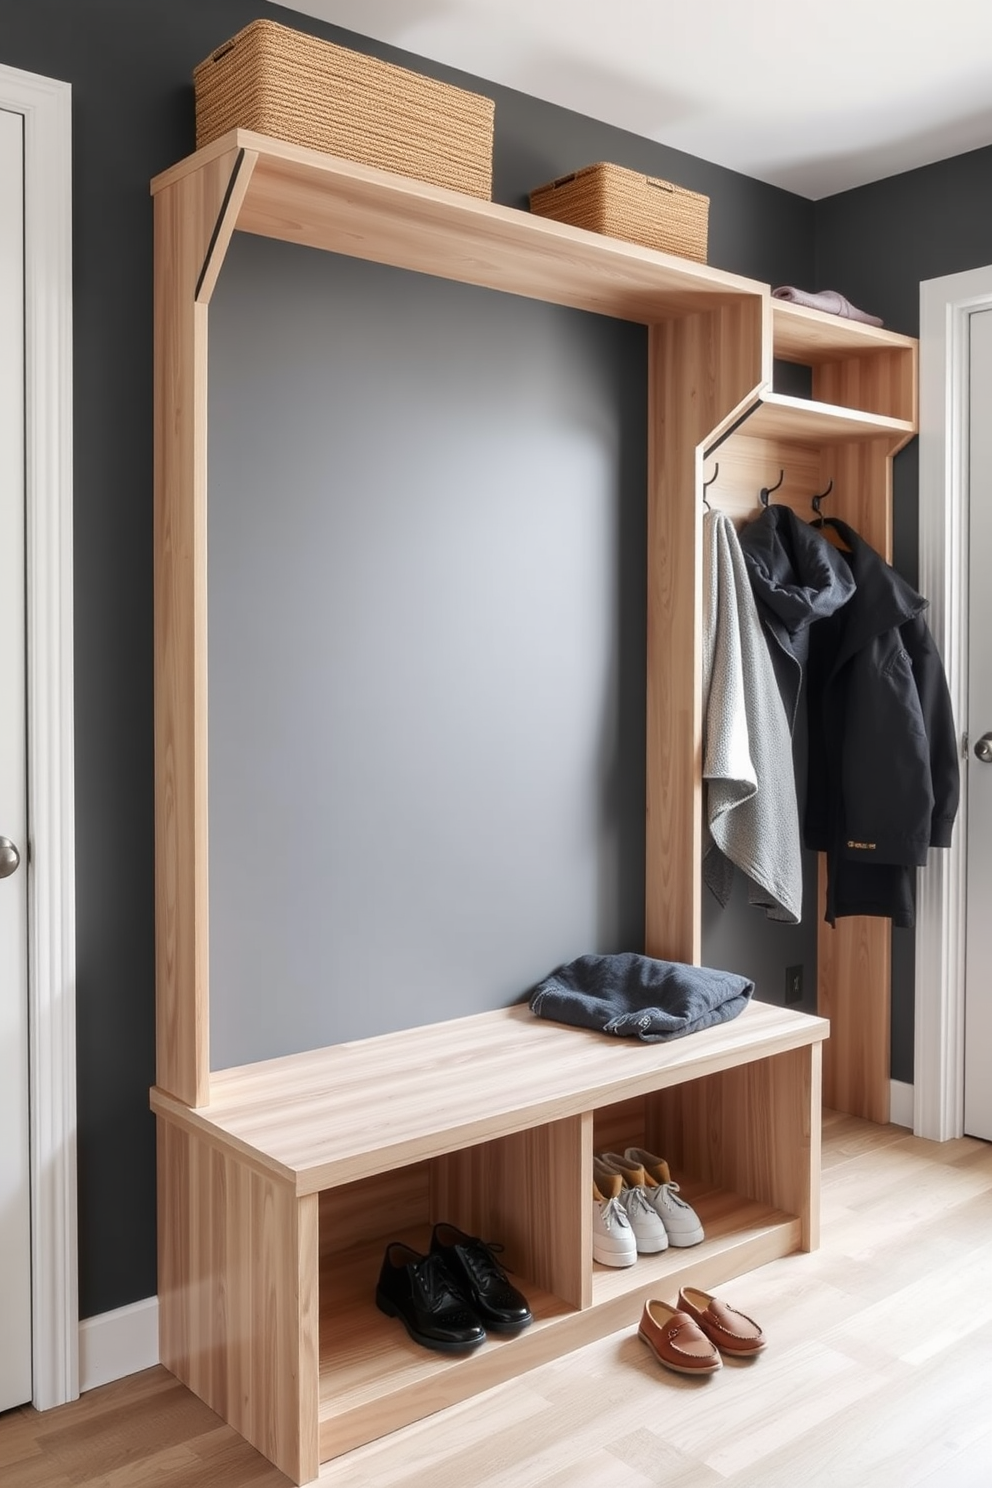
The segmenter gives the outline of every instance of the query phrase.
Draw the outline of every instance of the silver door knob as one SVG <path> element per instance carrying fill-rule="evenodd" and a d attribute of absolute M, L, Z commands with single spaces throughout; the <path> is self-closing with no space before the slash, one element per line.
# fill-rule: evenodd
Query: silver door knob
<path fill-rule="evenodd" d="M 974 747 L 974 752 L 977 759 L 982 762 L 987 763 L 992 763 L 992 733 L 986 733 L 977 741 Z"/>
<path fill-rule="evenodd" d="M 5 878 L 13 874 L 18 868 L 20 861 L 20 854 L 14 843 L 8 838 L 0 835 L 0 878 Z"/>

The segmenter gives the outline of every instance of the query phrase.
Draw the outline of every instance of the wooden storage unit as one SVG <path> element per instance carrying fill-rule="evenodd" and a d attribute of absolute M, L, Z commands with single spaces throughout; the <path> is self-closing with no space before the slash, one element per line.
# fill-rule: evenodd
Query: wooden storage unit
<path fill-rule="evenodd" d="M 232 1071 L 210 1072 L 208 1036 L 206 417 L 208 304 L 235 228 L 649 325 L 649 554 L 646 952 L 687 962 L 700 960 L 701 732 L 701 481 L 719 441 L 720 476 L 708 500 L 741 517 L 756 511 L 758 490 L 787 472 L 777 496 L 808 516 L 810 496 L 835 479 L 830 508 L 889 555 L 892 454 L 915 432 L 915 342 L 778 302 L 755 281 L 239 130 L 156 178 L 155 193 L 155 553 L 157 1037 L 162 1360 L 295 1480 L 310 1481 L 321 1459 L 635 1319 L 644 1294 L 672 1292 L 682 1280 L 717 1283 L 771 1257 L 816 1244 L 821 1020 L 754 1004 L 736 1021 L 669 1046 L 636 1046 L 542 1024 L 520 1008 Z M 368 1294 L 383 1242 L 368 1214 L 386 1213 L 390 1228 L 421 1235 L 439 1217 L 502 1237 L 539 1310 L 534 1327 L 454 1365 L 411 1346 L 375 1312 Z M 820 932 L 820 1010 L 831 1017 L 825 1092 L 830 1105 L 883 1120 L 888 1116 L 888 922 L 857 919 Z M 592 1273 L 589 1198 L 592 1148 L 609 1140 L 662 1146 L 702 1211 L 708 1239 L 696 1250 L 643 1259 L 628 1273 Z M 772 393 L 773 356 L 811 366 L 813 401 Z"/>
<path fill-rule="evenodd" d="M 162 1360 L 296 1481 L 310 1481 L 322 1461 L 629 1323 L 649 1295 L 674 1295 L 683 1282 L 715 1286 L 733 1275 L 817 1242 L 820 1123 L 820 1046 L 827 1024 L 799 1013 L 754 1003 L 735 1021 L 669 1044 L 642 1045 L 543 1022 L 521 1006 L 219 1073 L 208 1106 L 193 1110 L 160 1089 L 152 1093 L 160 1131 L 161 1279 Z M 468 1357 L 435 1354 L 410 1342 L 401 1326 L 374 1308 L 374 1287 L 386 1239 L 402 1238 L 425 1250 L 432 1223 L 443 1219 L 506 1244 L 506 1261 L 529 1298 L 536 1321 L 515 1338 L 494 1338 Z M 592 1151 L 610 1142 L 653 1146 L 668 1153 L 707 1231 L 701 1245 L 647 1257 L 621 1272 L 592 1264 Z"/>

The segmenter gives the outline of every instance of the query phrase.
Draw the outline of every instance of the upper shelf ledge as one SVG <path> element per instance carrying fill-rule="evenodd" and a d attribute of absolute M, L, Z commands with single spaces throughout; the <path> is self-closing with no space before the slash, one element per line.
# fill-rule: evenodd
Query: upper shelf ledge
<path fill-rule="evenodd" d="M 823 361 L 895 351 L 912 354 L 917 344 L 914 339 L 896 332 L 773 298 L 772 305 L 774 355 L 782 360 L 814 365 Z"/>
<path fill-rule="evenodd" d="M 807 363 L 915 346 L 908 337 L 771 299 L 769 285 L 722 270 L 249 131 L 234 130 L 154 178 L 150 188 L 155 195 L 210 166 L 215 171 L 226 156 L 237 161 L 238 184 L 221 210 L 225 231 L 214 236 L 223 249 L 236 229 L 646 324 L 700 309 L 756 300 L 769 302 L 774 355 Z M 220 265 L 212 264 L 211 285 Z"/>
<path fill-rule="evenodd" d="M 153 179 L 154 195 L 236 151 L 244 151 L 230 205 L 237 218 L 225 226 L 447 278 L 646 324 L 691 310 L 768 297 L 768 286 L 740 276 L 511 208 L 247 131 L 235 130 Z"/>

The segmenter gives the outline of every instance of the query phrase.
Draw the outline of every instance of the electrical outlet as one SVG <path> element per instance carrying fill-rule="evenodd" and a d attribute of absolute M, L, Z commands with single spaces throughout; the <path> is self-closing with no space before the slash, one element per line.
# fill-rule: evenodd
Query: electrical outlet
<path fill-rule="evenodd" d="M 785 1004 L 792 1004 L 801 1002 L 803 997 L 803 964 L 786 967 L 785 978 Z"/>

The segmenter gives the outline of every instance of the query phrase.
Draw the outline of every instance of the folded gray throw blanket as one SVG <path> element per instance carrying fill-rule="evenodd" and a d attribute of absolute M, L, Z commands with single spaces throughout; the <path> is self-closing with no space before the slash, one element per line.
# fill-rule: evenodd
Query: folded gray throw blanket
<path fill-rule="evenodd" d="M 882 319 L 859 309 L 837 291 L 810 292 L 791 286 L 782 286 L 772 290 L 773 297 L 871 325 L 881 327 L 884 323 Z"/>
<path fill-rule="evenodd" d="M 586 955 L 559 967 L 532 990 L 529 1006 L 535 1014 L 546 1019 L 649 1042 L 667 1041 L 734 1018 L 745 1008 L 754 991 L 754 983 L 743 976 L 719 970 L 659 960 L 630 952 L 611 955 Z"/>

